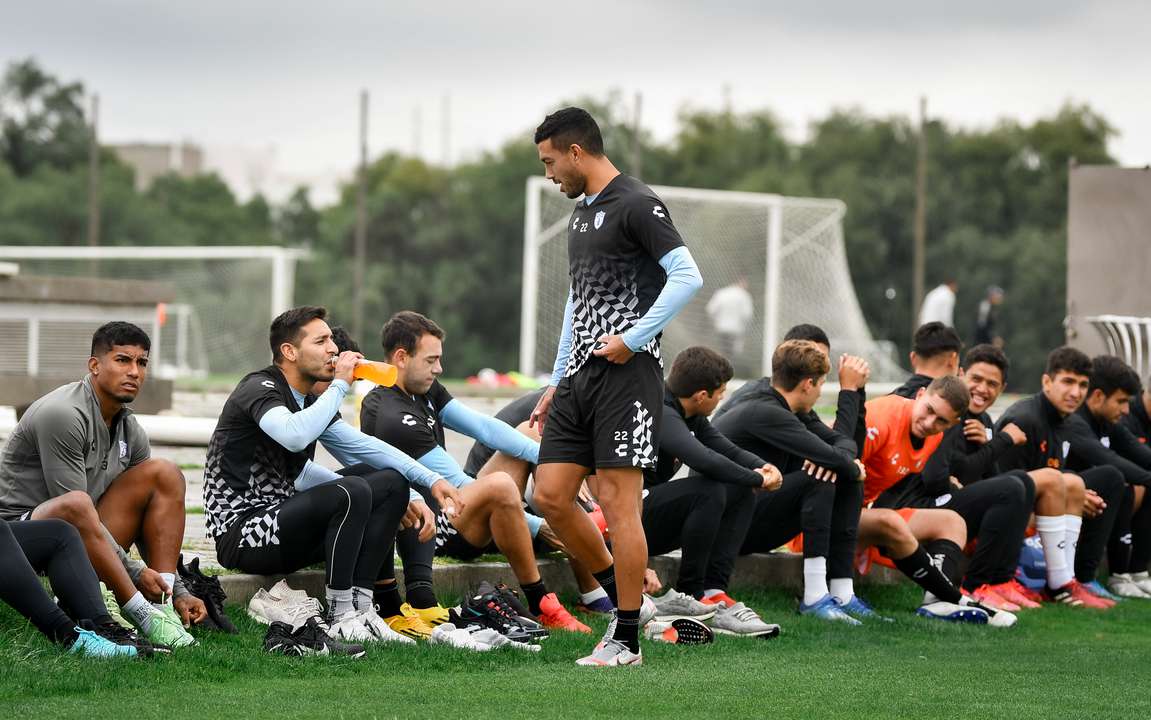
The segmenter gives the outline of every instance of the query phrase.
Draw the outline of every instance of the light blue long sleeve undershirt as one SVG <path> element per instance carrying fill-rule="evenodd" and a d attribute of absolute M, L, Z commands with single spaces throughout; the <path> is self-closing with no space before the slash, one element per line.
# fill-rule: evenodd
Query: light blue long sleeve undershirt
<path fill-rule="evenodd" d="M 533 464 L 538 464 L 539 444 L 529 438 L 501 420 L 475 411 L 457 399 L 453 399 L 440 411 L 440 418 L 443 426 L 470 437 L 487 447 Z"/>
<path fill-rule="evenodd" d="M 349 388 L 343 380 L 335 380 L 312 406 L 294 413 L 285 406 L 273 408 L 260 417 L 259 426 L 270 437 L 290 451 L 299 452 L 316 440 L 320 441 L 331 454 L 345 466 L 364 463 L 380 469 L 395 469 L 413 484 L 428 488 L 441 477 L 392 446 L 357 430 L 341 420 L 331 423 L 331 419 L 339 411 L 339 405 Z M 324 473 L 306 466 L 296 481 L 311 486 L 325 480 Z M 292 388 L 292 395 L 300 406 L 304 404 L 305 396 Z"/>
<path fill-rule="evenodd" d="M 658 262 L 667 275 L 664 287 L 653 304 L 639 321 L 621 336 L 626 346 L 634 352 L 638 352 L 663 330 L 666 326 L 688 303 L 703 285 L 702 276 L 687 247 L 681 246 L 665 254 Z M 570 290 L 565 307 L 560 339 L 550 384 L 555 387 L 564 376 L 572 344 L 572 322 L 575 302 L 573 294 Z"/>
<path fill-rule="evenodd" d="M 626 346 L 634 352 L 639 351 L 661 332 L 703 286 L 703 279 L 697 266 L 687 247 L 681 246 L 665 254 L 659 261 L 667 276 L 664 286 L 653 304 L 634 326 L 623 334 L 622 339 Z"/>

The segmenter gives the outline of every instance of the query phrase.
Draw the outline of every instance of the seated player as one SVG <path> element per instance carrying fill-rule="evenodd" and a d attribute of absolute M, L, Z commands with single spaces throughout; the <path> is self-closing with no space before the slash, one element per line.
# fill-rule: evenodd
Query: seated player
<path fill-rule="evenodd" d="M 685 349 L 674 360 L 666 383 L 661 431 L 657 443 L 657 468 L 645 472 L 645 494 L 641 513 L 650 556 L 682 548 L 679 574 L 672 590 L 654 599 L 658 620 L 687 615 L 702 619 L 714 615 L 711 626 L 719 633 L 744 636 L 772 636 L 779 633 L 778 626 L 765 624 L 754 611 L 723 593 L 752 518 L 756 490 L 777 491 L 783 479 L 778 469 L 754 454 L 741 449 L 711 426 L 707 418 L 721 400 L 734 370 L 728 360 L 711 349 L 697 346 Z M 684 465 L 692 472 L 687 478 L 671 480 Z"/>
<path fill-rule="evenodd" d="M 358 643 L 376 641 L 415 643 L 392 630 L 379 616 L 373 605 L 373 587 L 408 505 L 408 481 L 425 488 L 445 506 L 464 507 L 464 502 L 452 484 L 397 450 L 352 428 L 340 418 L 339 408 L 350 387 L 360 356 L 352 351 L 337 355 L 323 308 L 303 306 L 284 312 L 272 322 L 269 335 L 273 364 L 245 376 L 227 400 L 209 444 L 205 468 L 204 502 L 208 536 L 215 538 L 218 558 L 223 566 L 261 575 L 285 574 L 319 562 L 325 563 L 327 622 L 332 637 Z M 312 461 L 317 440 L 347 468 L 338 474 Z M 311 393 L 318 382 L 330 383 L 319 397 Z M 423 529 L 430 538 L 433 528 L 429 522 Z"/>
<path fill-rule="evenodd" d="M 1104 466 L 1116 469 L 1122 474 L 1125 485 L 1122 495 L 1116 500 L 1117 514 L 1107 547 L 1108 566 L 1110 573 L 1109 586 L 1114 593 L 1109 599 L 1125 598 L 1151 599 L 1131 578 L 1132 533 L 1135 526 L 1139 527 L 1141 535 L 1146 536 L 1151 515 L 1143 507 L 1146 490 L 1151 483 L 1151 449 L 1139 444 L 1133 435 L 1118 421 L 1129 412 L 1131 399 L 1139 396 L 1140 388 L 1138 376 L 1122 359 L 1112 356 L 1099 356 L 1093 359 L 1087 397 L 1083 404 L 1067 421 L 1070 443 L 1067 461 L 1068 468 L 1078 471 Z M 1097 595 L 1107 598 L 1109 594 L 1093 577 L 1096 567 L 1089 566 L 1076 573 L 1078 579 Z"/>
<path fill-rule="evenodd" d="M 1078 607 L 1083 606 L 1106 610 L 1113 602 L 1099 597 L 1077 580 L 1080 571 L 1091 581 L 1114 522 L 1125 484 L 1120 472 L 1112 467 L 1102 466 L 1075 473 L 1068 472 L 1065 463 L 1070 445 L 1066 421 L 1081 405 L 1087 394 L 1091 370 L 1091 359 L 1075 348 L 1061 347 L 1049 352 L 1040 392 L 1011 405 L 997 421 L 996 431 L 1001 432 L 1014 423 L 1026 436 L 1028 442 L 1008 447 L 999 458 L 1000 469 L 1006 471 L 1017 469 L 1028 471 L 1050 468 L 1061 472 L 1065 501 L 1061 515 L 1056 503 L 1041 509 L 1042 494 L 1037 482 L 1036 530 L 1043 548 L 1047 577 L 1046 597 L 1051 601 Z"/>
<path fill-rule="evenodd" d="M 1151 528 L 1146 528 L 1146 514 L 1151 514 L 1151 501 L 1144 495 L 1137 504 L 1136 514 L 1143 513 L 1143 517 L 1137 517 L 1133 522 L 1130 567 L 1130 575 L 1133 582 L 1145 592 L 1151 595 L 1151 576 L 1148 572 L 1148 566 L 1151 561 Z M 1129 412 L 1121 418 L 1121 422 L 1141 446 L 1150 450 L 1149 441 L 1151 437 L 1151 377 L 1143 389 L 1129 403 Z"/>
<path fill-rule="evenodd" d="M 30 621 L 46 638 L 71 652 L 91 657 L 132 657 L 151 653 L 149 644 L 138 640 L 112 619 L 102 599 L 98 581 L 76 528 L 61 520 L 51 519 L 34 521 L 0 521 L 0 599 Z M 38 576 L 39 571 L 47 574 L 59 604 L 46 592 Z"/>
<path fill-rule="evenodd" d="M 915 332 L 909 358 L 913 374 L 903 385 L 893 391 L 893 394 L 908 398 L 914 398 L 919 389 L 927 387 L 935 378 L 958 374 L 960 353 L 963 345 L 956 331 L 940 322 L 934 321 L 921 325 Z"/>
<path fill-rule="evenodd" d="M 890 395 L 867 402 L 866 439 L 861 456 L 866 468 L 864 500 L 869 506 L 862 511 L 859 524 L 859 548 L 873 546 L 897 568 L 927 591 L 924 601 L 916 613 L 927 618 L 1000 625 L 1013 624 L 1015 618 L 1005 611 L 991 609 L 962 594 L 958 587 L 963 544 L 967 541 L 967 529 L 962 517 L 952 510 L 903 508 L 899 510 L 869 507 L 883 492 L 915 473 L 923 473 L 928 487 L 934 486 L 934 473 L 940 473 L 947 483 L 946 467 L 934 456 L 947 429 L 957 424 L 970 402 L 967 388 L 960 378 L 947 375 L 935 379 L 925 388 L 920 388 L 913 399 Z"/>
<path fill-rule="evenodd" d="M 828 577 L 833 585 L 850 580 L 862 491 L 859 481 L 863 467 L 855 460 L 856 445 L 850 438 L 837 434 L 823 437 L 806 426 L 802 418 L 814 408 L 830 365 L 826 353 L 811 341 L 795 340 L 783 342 L 773 353 L 771 385 L 766 393 L 751 393 L 717 421 L 714 427 L 741 448 L 770 463 L 784 472 L 781 489 L 755 496 L 753 516 L 740 553 L 769 552 L 803 533 L 804 573 L 804 595 L 799 612 L 824 619 L 859 624 L 847 611 L 867 615 L 866 605 L 849 591 L 842 607 L 830 591 Z M 727 577 L 713 579 L 718 589 L 725 598 Z"/>
<path fill-rule="evenodd" d="M 64 385 L 34 402 L 18 423 L 0 457 L 0 519 L 62 520 L 77 528 L 94 571 L 114 595 L 124 614 L 150 641 L 163 646 L 188 646 L 195 642 L 181 624 L 201 621 L 207 615 L 204 603 L 190 594 L 175 575 L 185 527 L 185 477 L 173 462 L 150 457 L 150 442 L 127 406 L 141 390 L 147 377 L 150 340 L 141 328 L 126 322 L 109 322 L 93 333 L 87 375 L 80 381 Z M 147 566 L 129 559 L 125 551 L 136 543 Z"/>
<path fill-rule="evenodd" d="M 973 347 L 966 355 L 964 381 L 972 398 L 959 423 L 945 431 L 939 448 L 933 456 L 933 473 L 916 473 L 884 492 L 874 503 L 875 507 L 935 507 L 953 510 L 963 516 L 968 532 L 967 543 L 975 542 L 974 551 L 963 580 L 963 591 L 988 606 L 1009 611 L 1038 607 L 1042 598 L 1015 581 L 1014 574 L 1035 497 L 1035 482 L 1030 475 L 1041 476 L 1038 481 L 1061 485 L 1061 479 L 1054 470 L 1037 470 L 1029 474 L 1021 470 L 1000 474 L 995 460 L 1007 447 L 1026 441 L 1026 436 L 1014 425 L 1006 427 L 1002 433 L 994 434 L 987 410 L 1003 390 L 1009 362 L 1000 349 L 988 345 Z"/>
<path fill-rule="evenodd" d="M 391 317 L 380 332 L 385 358 L 399 369 L 395 386 L 374 388 L 364 399 L 361 411 L 361 428 L 368 433 L 389 442 L 447 478 L 459 491 L 467 508 L 455 517 L 439 511 L 434 542 L 398 544 L 407 577 L 415 577 L 419 567 L 427 584 L 419 597 L 413 597 L 412 586 L 408 587 L 408 601 L 426 623 L 446 620 L 431 588 L 431 560 L 434 553 L 470 560 L 484 553 L 492 541 L 507 558 L 528 600 L 528 608 L 545 627 L 590 633 L 589 628 L 574 618 L 548 589 L 540 575 L 533 548 L 533 534 L 540 534 L 543 519 L 526 515 L 521 506 L 521 491 L 509 474 L 493 472 L 478 480 L 466 475 L 445 449 L 445 427 L 477 439 L 507 454 L 534 464 L 538 458 L 539 445 L 501 421 L 477 413 L 458 401 L 436 380 L 442 372 L 443 330 L 418 312 L 404 311 Z M 377 589 L 377 602 L 386 616 L 404 613 L 393 577 L 387 578 L 388 565 Z"/>

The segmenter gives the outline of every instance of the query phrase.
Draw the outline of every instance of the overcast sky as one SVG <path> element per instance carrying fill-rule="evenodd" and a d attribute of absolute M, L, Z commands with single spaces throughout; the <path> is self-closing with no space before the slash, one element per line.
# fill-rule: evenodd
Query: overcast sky
<path fill-rule="evenodd" d="M 613 89 L 643 93 L 643 124 L 662 140 L 674 135 L 676 111 L 685 105 L 719 108 L 728 85 L 735 110 L 770 107 L 798 140 L 811 122 L 835 107 L 858 106 L 875 114 L 914 114 L 919 95 L 928 95 L 931 114 L 965 126 L 986 126 L 1005 116 L 1025 121 L 1054 112 L 1066 99 L 1088 103 L 1119 128 L 1112 152 L 1126 165 L 1151 164 L 1151 52 L 1148 47 L 1151 4 L 1145 1 L 967 0 L 963 3 L 902 0 L 867 2 L 628 0 L 558 3 L 503 1 L 380 2 L 261 0 L 200 0 L 196 3 L 149 0 L 37 0 L 7 3 L 0 15 L 0 63 L 34 55 L 48 70 L 65 79 L 78 79 L 101 97 L 101 133 L 105 142 L 190 140 L 207 148 L 210 162 L 244 195 L 255 185 L 276 199 L 300 182 L 315 186 L 314 199 L 327 202 L 357 161 L 357 94 L 361 87 L 372 92 L 371 148 L 418 149 L 431 160 L 443 159 L 442 98 L 450 96 L 450 158 L 458 162 L 531 128 L 561 100 L 581 95 L 604 96 Z"/>

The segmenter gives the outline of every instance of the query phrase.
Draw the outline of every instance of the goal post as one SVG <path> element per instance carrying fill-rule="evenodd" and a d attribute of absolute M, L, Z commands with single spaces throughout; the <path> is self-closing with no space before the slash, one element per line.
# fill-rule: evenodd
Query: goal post
<path fill-rule="evenodd" d="M 859 306 L 848 267 L 842 229 L 846 206 L 840 200 L 788 197 L 774 194 L 653 186 L 652 190 L 663 200 L 704 275 L 704 288 L 664 331 L 664 355 L 669 359 L 688 345 L 703 344 L 727 351 L 741 379 L 769 374 L 771 354 L 789 327 L 799 323 L 816 323 L 828 333 L 834 355 L 845 352 L 868 358 L 875 382 L 901 381 L 906 374 L 887 349 L 873 338 Z M 521 319 L 520 371 L 528 375 L 548 374 L 554 360 L 568 288 L 567 223 L 574 205 L 554 184 L 537 175 L 526 182 Z M 754 310 L 738 344 L 725 343 L 706 307 L 716 291 L 742 283 L 747 288 Z"/>

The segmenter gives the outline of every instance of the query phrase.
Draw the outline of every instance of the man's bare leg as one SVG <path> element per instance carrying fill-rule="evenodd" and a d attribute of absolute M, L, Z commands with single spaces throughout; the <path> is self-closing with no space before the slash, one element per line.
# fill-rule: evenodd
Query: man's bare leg
<path fill-rule="evenodd" d="M 165 460 L 153 458 L 127 470 L 114 481 L 100 499 L 96 507 L 102 521 L 122 548 L 128 549 L 133 543 L 138 545 L 142 556 L 149 567 L 159 573 L 175 574 L 185 528 L 185 481 L 182 473 L 175 464 Z"/>
<path fill-rule="evenodd" d="M 101 581 L 112 591 L 120 605 L 125 604 L 136 594 L 137 590 L 113 546 L 108 540 L 95 505 L 86 492 L 72 491 L 42 503 L 31 514 L 32 520 L 57 519 L 64 520 L 76 528 L 84 544 L 87 555 Z"/>
<path fill-rule="evenodd" d="M 589 516 L 576 503 L 576 498 L 584 479 L 590 472 L 590 468 L 572 463 L 548 463 L 537 466 L 535 474 L 535 490 L 533 502 L 542 513 L 549 526 L 563 543 L 569 555 L 594 573 L 605 570 L 613 564 L 612 556 L 608 551 L 602 536 Z"/>
<path fill-rule="evenodd" d="M 919 509 L 908 522 L 895 510 L 867 508 L 861 512 L 858 541 L 861 548 L 870 545 L 881 547 L 899 570 L 936 598 L 951 603 L 959 603 L 963 598 L 956 582 L 947 573 L 934 563 L 921 541 L 937 544 L 950 543 L 948 555 L 953 557 L 944 559 L 944 565 L 950 560 L 957 564 L 961 548 L 960 544 L 966 540 L 966 524 L 958 514 L 949 510 Z"/>
<path fill-rule="evenodd" d="M 494 540 L 501 553 L 506 556 L 520 584 L 531 584 L 540 581 L 540 576 L 534 553 L 530 532 L 522 510 L 520 495 L 512 478 L 504 473 L 494 473 L 463 487 L 460 492 L 465 504 L 465 510 L 451 522 L 465 539 L 475 547 L 484 547 Z"/>
<path fill-rule="evenodd" d="M 642 472 L 638 467 L 597 469 L 599 500 L 608 526 L 611 530 L 618 602 L 617 607 L 621 610 L 638 610 L 642 602 L 643 579 L 648 559 L 646 538 L 642 524 L 641 505 L 643 480 Z"/>

